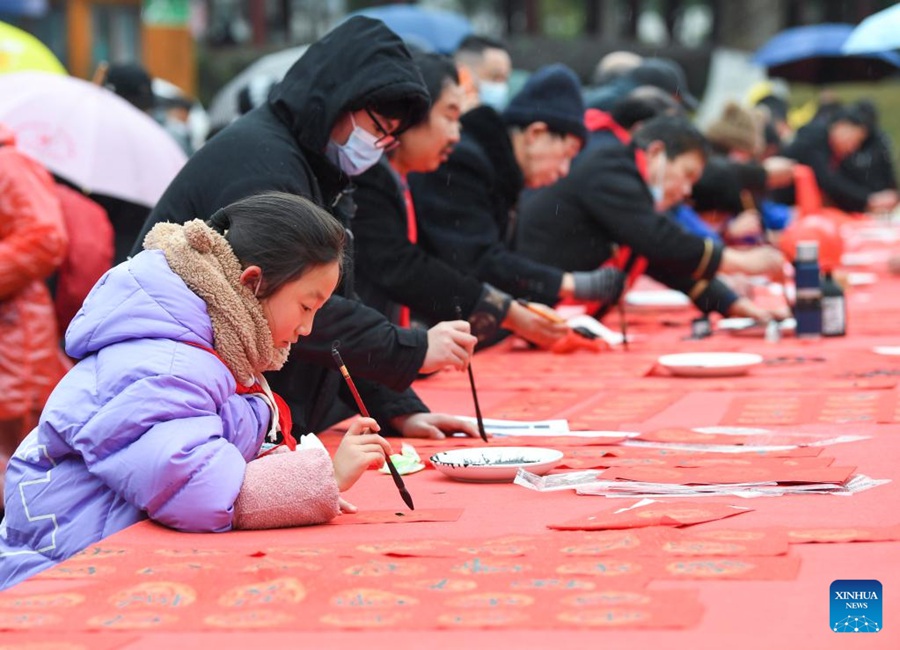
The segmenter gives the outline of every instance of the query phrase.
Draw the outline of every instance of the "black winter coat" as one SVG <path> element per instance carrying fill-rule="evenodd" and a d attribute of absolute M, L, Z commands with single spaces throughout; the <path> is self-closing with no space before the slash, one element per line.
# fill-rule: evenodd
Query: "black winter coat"
<path fill-rule="evenodd" d="M 323 155 L 333 126 L 342 113 L 379 102 L 408 98 L 427 111 L 428 95 L 420 75 L 402 41 L 379 21 L 357 17 L 345 22 L 309 48 L 271 92 L 267 103 L 235 121 L 194 154 L 171 184 L 147 220 L 138 243 L 155 223 L 166 221 L 182 223 L 195 218 L 207 219 L 217 210 L 237 200 L 260 192 L 278 190 L 307 197 L 333 213 L 348 227 L 353 203 L 347 200 L 348 178 Z M 312 334 L 295 345 L 285 368 L 269 377 L 271 385 L 290 404 L 296 431 L 320 430 L 332 423 L 326 418 L 339 392 L 348 399 L 339 373 L 335 371 L 330 351 L 333 341 L 340 340 L 342 356 L 372 414 L 386 431 L 389 417 L 428 410 L 409 388 L 427 352 L 426 332 L 396 328 L 381 315 L 352 297 L 352 263 L 345 266 L 342 295 L 334 295 L 317 314 Z M 346 262 L 352 262 L 352 250 L 347 250 Z"/>
<path fill-rule="evenodd" d="M 865 211 L 869 195 L 876 191 L 896 187 L 892 162 L 883 135 L 870 136 L 858 152 L 837 163 L 833 159 L 829 143 L 828 125 L 814 122 L 798 130 L 794 140 L 780 153 L 812 168 L 821 191 L 834 205 L 845 211 L 858 212 Z M 774 193 L 777 200 L 784 203 L 794 203 L 795 197 L 792 187 Z"/>
<path fill-rule="evenodd" d="M 516 251 L 531 259 L 570 271 L 589 271 L 598 268 L 612 257 L 615 245 L 624 245 L 648 261 L 648 275 L 690 296 L 701 310 L 726 312 L 737 297 L 714 277 L 721 260 L 722 245 L 687 232 L 672 219 L 656 212 L 651 194 L 637 167 L 634 147 L 606 137 L 577 157 L 568 176 L 550 186 L 534 192 L 520 207 Z"/>
<path fill-rule="evenodd" d="M 483 106 L 466 113 L 462 119 L 463 132 L 461 140 L 447 161 L 435 172 L 428 174 L 410 174 L 409 179 L 419 226 L 419 243 L 427 252 L 454 267 L 513 296 L 551 305 L 557 303 L 563 270 L 535 262 L 511 251 L 507 244 L 512 240 L 514 212 L 524 181 L 513 152 L 511 140 L 499 115 L 491 107 Z"/>
<path fill-rule="evenodd" d="M 356 281 L 356 289 L 363 301 L 394 320 L 398 305 L 406 305 L 417 316 L 431 324 L 457 318 L 454 299 L 458 298 L 463 317 L 468 318 L 478 302 L 482 292 L 482 283 L 472 276 L 461 272 L 409 241 L 405 200 L 400 180 L 385 158 L 380 163 L 356 179 L 355 197 L 358 206 L 353 222 Z"/>

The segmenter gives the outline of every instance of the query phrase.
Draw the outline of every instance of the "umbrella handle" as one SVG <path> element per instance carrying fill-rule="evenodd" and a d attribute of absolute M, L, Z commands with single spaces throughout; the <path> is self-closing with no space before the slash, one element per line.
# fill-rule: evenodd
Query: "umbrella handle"
<path fill-rule="evenodd" d="M 106 61 L 101 61 L 95 70 L 91 80 L 95 85 L 102 86 L 105 84 L 109 68 L 109 63 Z"/>

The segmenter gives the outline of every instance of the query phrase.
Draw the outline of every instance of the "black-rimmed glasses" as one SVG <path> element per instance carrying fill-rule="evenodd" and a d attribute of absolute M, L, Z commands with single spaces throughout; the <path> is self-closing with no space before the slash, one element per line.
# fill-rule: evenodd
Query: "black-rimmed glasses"
<path fill-rule="evenodd" d="M 385 128 L 370 108 L 366 107 L 364 110 L 370 118 L 381 135 L 376 142 L 375 146 L 385 151 L 391 151 L 399 145 L 399 140 Z"/>

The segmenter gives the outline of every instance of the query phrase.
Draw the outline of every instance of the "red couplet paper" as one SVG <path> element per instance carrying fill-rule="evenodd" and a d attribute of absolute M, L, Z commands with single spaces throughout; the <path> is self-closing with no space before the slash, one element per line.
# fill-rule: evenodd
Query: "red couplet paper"
<path fill-rule="evenodd" d="M 548 524 L 549 528 L 559 530 L 596 530 L 634 528 L 665 525 L 672 526 L 679 526 L 717 520 L 751 511 L 751 508 L 713 503 L 698 503 L 694 501 L 666 501 L 653 503 L 641 507 L 628 509 L 616 508 L 555 524 Z"/>
<path fill-rule="evenodd" d="M 345 514 L 335 518 L 328 525 L 380 524 L 389 523 L 438 522 L 457 521 L 463 512 L 462 508 L 449 508 L 445 509 L 422 509 L 413 511 L 401 510 L 384 510 L 362 511 L 352 514 Z"/>
<path fill-rule="evenodd" d="M 836 466 L 804 468 L 785 466 L 752 466 L 748 467 L 723 465 L 712 467 L 686 468 L 664 467 L 619 467 L 606 470 L 601 476 L 601 480 L 621 480 L 688 485 L 729 484 L 756 482 L 843 484 L 857 468 Z"/>
<path fill-rule="evenodd" d="M 789 550 L 788 538 L 784 530 L 774 528 L 758 529 L 730 529 L 700 530 L 696 527 L 679 529 L 669 528 L 660 530 L 660 554 L 682 556 L 727 556 L 731 557 L 752 556 L 769 556 L 786 555 Z"/>
<path fill-rule="evenodd" d="M 694 556 L 772 556 L 788 554 L 789 546 L 785 531 L 773 528 L 761 529 L 718 529 L 703 531 L 695 527 L 677 528 L 670 526 L 652 526 L 654 527 L 596 531 L 557 531 L 549 537 L 543 552 L 547 554 L 571 557 L 598 556 L 644 556 L 667 557 Z"/>
<path fill-rule="evenodd" d="M 655 577 L 662 579 L 702 579 L 725 580 L 794 580 L 799 572 L 800 557 L 787 555 L 772 557 L 704 557 L 676 558 L 657 560 L 658 564 L 654 567 Z"/>
<path fill-rule="evenodd" d="M 832 528 L 825 527 L 813 528 L 784 528 L 789 543 L 839 543 L 856 542 L 895 541 L 900 540 L 900 523 L 889 526 L 863 526 Z"/>

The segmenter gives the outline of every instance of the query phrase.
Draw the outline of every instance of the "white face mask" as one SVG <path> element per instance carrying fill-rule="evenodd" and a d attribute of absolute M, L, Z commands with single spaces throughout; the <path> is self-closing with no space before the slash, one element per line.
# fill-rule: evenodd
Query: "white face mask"
<path fill-rule="evenodd" d="M 667 155 L 664 153 L 658 154 L 662 156 L 662 162 L 657 168 L 657 172 L 655 182 L 649 186 L 649 190 L 654 202 L 654 207 L 660 211 L 665 195 L 665 174 L 668 161 Z"/>
<path fill-rule="evenodd" d="M 509 97 L 509 89 L 508 84 L 504 82 L 486 81 L 480 81 L 478 85 L 480 103 L 490 106 L 496 110 L 501 111 L 506 107 Z"/>
<path fill-rule="evenodd" d="M 380 137 L 370 133 L 357 125 L 351 112 L 350 116 L 353 129 L 347 141 L 341 146 L 330 139 L 326 149 L 326 154 L 346 175 L 355 176 L 364 173 L 379 161 L 384 150 L 376 145 Z"/>

